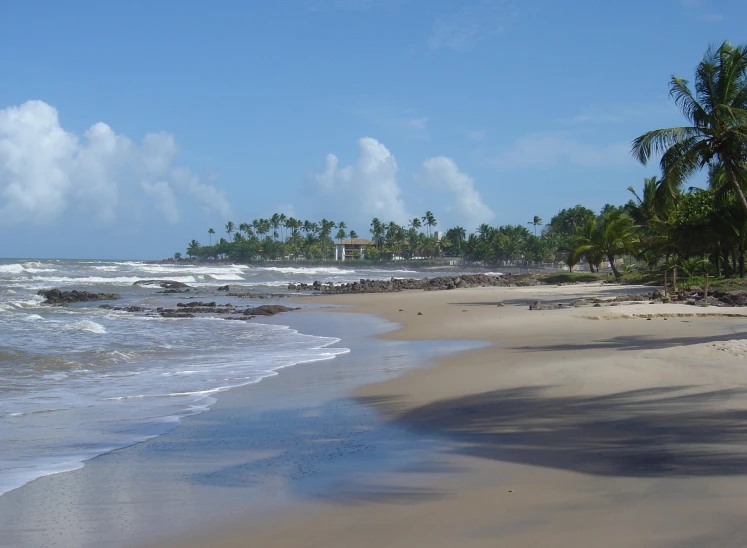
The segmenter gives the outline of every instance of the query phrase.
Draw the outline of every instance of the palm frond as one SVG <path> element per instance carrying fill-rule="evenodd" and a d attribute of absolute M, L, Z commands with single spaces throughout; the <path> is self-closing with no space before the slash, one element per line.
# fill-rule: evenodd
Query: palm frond
<path fill-rule="evenodd" d="M 693 95 L 688 86 L 689 81 L 672 75 L 670 82 L 670 95 L 688 120 L 695 126 L 700 126 L 705 125 L 709 117 L 707 111 Z M 696 82 L 701 81 L 698 78 Z"/>
<path fill-rule="evenodd" d="M 713 154 L 708 148 L 708 143 L 694 136 L 673 144 L 662 156 L 660 164 L 664 179 L 666 180 L 668 185 L 679 188 L 688 177 L 700 169 L 711 158 Z"/>
<path fill-rule="evenodd" d="M 698 127 L 687 126 L 654 130 L 646 133 L 640 136 L 633 141 L 631 151 L 632 155 L 642 164 L 646 165 L 652 156 L 664 154 L 673 146 L 683 141 L 699 135 L 701 132 Z"/>

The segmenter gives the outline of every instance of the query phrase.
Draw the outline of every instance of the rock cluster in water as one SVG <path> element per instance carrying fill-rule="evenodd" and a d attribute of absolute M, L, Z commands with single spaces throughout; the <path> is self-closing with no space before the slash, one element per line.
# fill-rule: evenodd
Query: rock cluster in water
<path fill-rule="evenodd" d="M 85 291 L 72 290 L 70 291 L 63 291 L 57 288 L 46 290 L 40 290 L 37 294 L 45 298 L 45 304 L 51 304 L 64 305 L 79 302 L 97 301 L 106 300 L 116 300 L 121 298 L 119 294 L 113 293 L 96 293 Z"/>
<path fill-rule="evenodd" d="M 467 274 L 458 276 L 442 276 L 431 278 L 416 279 L 410 278 L 393 278 L 389 280 L 382 280 L 362 279 L 357 282 L 340 284 L 315 282 L 311 284 L 302 283 L 298 284 L 289 284 L 288 289 L 299 291 L 304 290 L 319 291 L 324 294 L 377 293 L 397 292 L 407 290 L 447 290 L 480 287 L 510 287 L 539 285 L 543 283 L 531 276 L 507 274 L 502 276 L 494 276 L 483 274 Z"/>

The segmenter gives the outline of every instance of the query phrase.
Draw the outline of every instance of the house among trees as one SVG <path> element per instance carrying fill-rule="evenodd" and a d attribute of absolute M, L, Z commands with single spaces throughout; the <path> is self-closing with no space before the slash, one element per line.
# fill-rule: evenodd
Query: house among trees
<path fill-rule="evenodd" d="M 365 258 L 365 248 L 368 246 L 373 246 L 374 242 L 370 240 L 359 238 L 354 239 L 341 240 L 335 244 L 335 260 L 342 261 L 346 260 L 361 259 Z"/>

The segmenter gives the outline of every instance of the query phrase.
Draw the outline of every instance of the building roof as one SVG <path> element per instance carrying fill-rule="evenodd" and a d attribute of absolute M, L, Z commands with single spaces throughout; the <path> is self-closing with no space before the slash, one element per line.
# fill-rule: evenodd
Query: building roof
<path fill-rule="evenodd" d="M 349 239 L 336 242 L 336 244 L 351 245 L 363 245 L 367 246 L 370 245 L 374 245 L 374 242 L 370 240 L 359 238 L 354 239 Z"/>

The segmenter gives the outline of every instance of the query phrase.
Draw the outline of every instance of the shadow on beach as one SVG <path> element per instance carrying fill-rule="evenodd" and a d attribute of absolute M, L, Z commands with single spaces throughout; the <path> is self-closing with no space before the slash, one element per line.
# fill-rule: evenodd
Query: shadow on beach
<path fill-rule="evenodd" d="M 495 391 L 440 401 L 398 413 L 396 398 L 361 398 L 363 402 L 390 410 L 396 421 L 419 431 L 437 434 L 452 441 L 445 451 L 489 459 L 563 469 L 595 475 L 654 477 L 737 475 L 747 473 L 747 452 L 745 446 L 747 431 L 747 410 L 728 410 L 717 408 L 731 398 L 744 397 L 747 388 L 743 388 L 692 393 L 694 387 L 677 386 L 626 391 L 602 396 L 557 397 L 545 395 L 546 388 L 526 387 Z"/>

